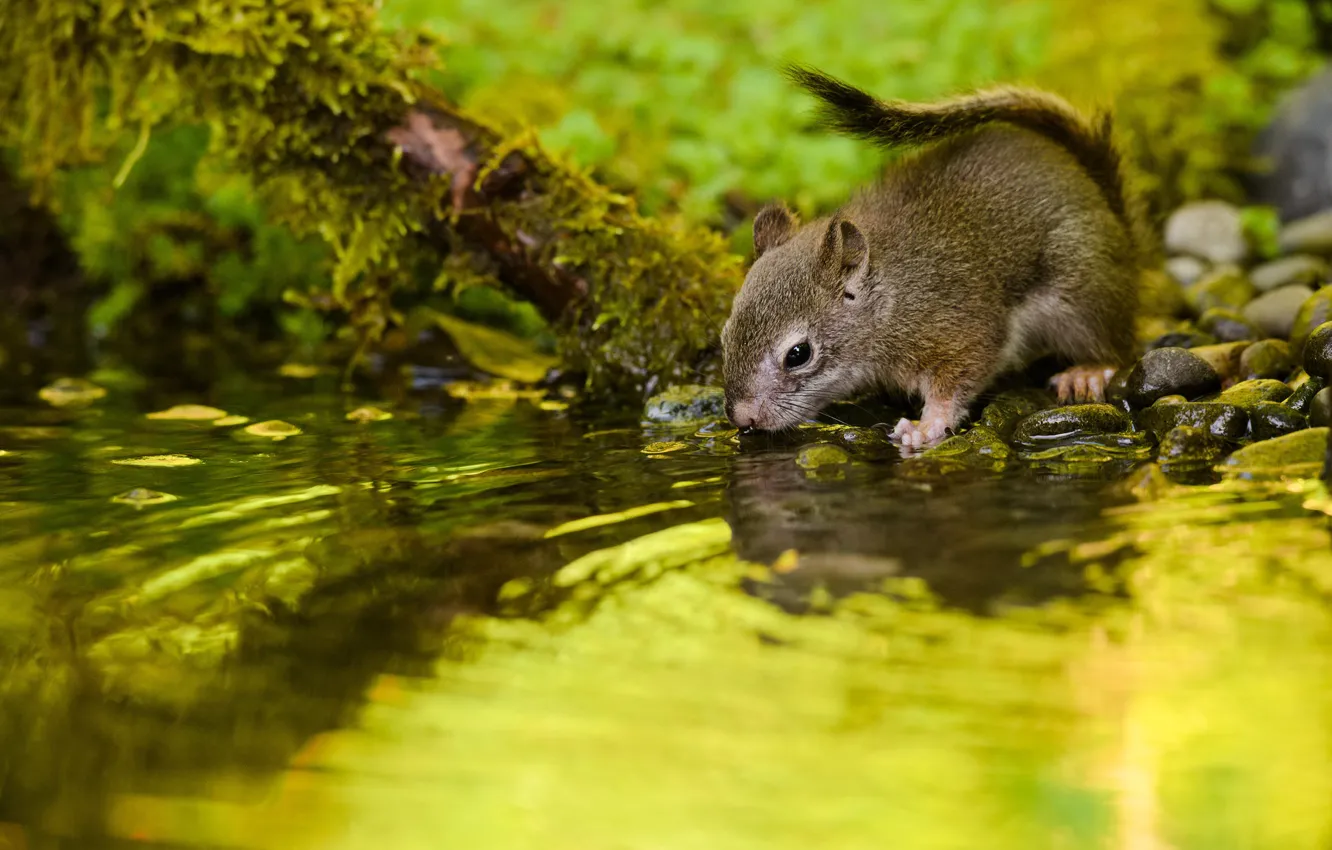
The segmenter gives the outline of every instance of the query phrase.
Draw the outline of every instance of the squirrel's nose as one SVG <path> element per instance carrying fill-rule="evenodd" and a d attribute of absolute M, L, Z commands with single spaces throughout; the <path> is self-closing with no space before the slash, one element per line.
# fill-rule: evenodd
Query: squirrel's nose
<path fill-rule="evenodd" d="M 756 409 L 754 404 L 747 402 L 738 402 L 727 400 L 726 405 L 727 417 L 734 426 L 742 431 L 752 430 L 754 426 Z"/>

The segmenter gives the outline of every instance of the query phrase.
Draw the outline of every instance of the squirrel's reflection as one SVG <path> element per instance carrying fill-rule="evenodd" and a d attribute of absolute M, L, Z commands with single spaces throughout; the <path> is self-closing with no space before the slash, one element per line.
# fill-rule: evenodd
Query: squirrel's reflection
<path fill-rule="evenodd" d="M 797 449 L 745 453 L 734 460 L 726 496 L 726 515 L 733 532 L 733 547 L 742 558 L 771 565 L 789 550 L 796 550 L 795 569 L 781 575 L 777 601 L 798 608 L 811 589 L 819 585 L 837 595 L 878 587 L 891 576 L 919 576 L 948 604 L 984 611 L 999 603 L 1024 604 L 1083 589 L 1081 573 L 1059 558 L 1046 558 L 1024 567 L 1023 554 L 1055 538 L 1096 536 L 1103 527 L 1101 509 L 1116 500 L 1102 480 L 1037 475 L 1029 471 L 921 474 L 898 462 L 855 462 L 809 470 L 797 464 Z"/>

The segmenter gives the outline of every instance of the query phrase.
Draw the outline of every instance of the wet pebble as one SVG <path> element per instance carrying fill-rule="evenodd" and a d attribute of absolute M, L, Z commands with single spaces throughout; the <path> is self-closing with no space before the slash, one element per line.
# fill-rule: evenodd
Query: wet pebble
<path fill-rule="evenodd" d="M 704 420 L 720 419 L 725 417 L 725 405 L 724 392 L 721 388 L 696 385 L 680 385 L 668 389 L 652 397 L 646 402 L 643 417 L 650 422 L 690 422 Z"/>
<path fill-rule="evenodd" d="M 1220 389 L 1221 381 L 1220 375 L 1208 362 L 1191 351 L 1181 348 L 1161 348 L 1147 352 L 1125 377 L 1124 396 L 1134 408 L 1148 407 L 1160 397 L 1177 394 L 1192 398 Z"/>
<path fill-rule="evenodd" d="M 1084 404 L 1058 407 L 1036 412 L 1017 423 L 1013 433 L 1013 442 L 1024 447 L 1035 447 L 1048 445 L 1056 442 L 1075 440 L 1084 436 L 1110 434 L 1127 431 L 1132 427 L 1131 418 L 1124 412 L 1108 404 Z"/>
<path fill-rule="evenodd" d="M 1260 292 L 1265 292 L 1291 285 L 1304 285 L 1313 288 L 1319 287 L 1327 281 L 1329 270 L 1327 262 L 1321 258 L 1308 255 L 1294 255 L 1277 259 L 1260 265 L 1250 270 L 1249 275 L 1251 281 Z"/>
<path fill-rule="evenodd" d="M 1329 429 L 1325 427 L 1306 429 L 1246 446 L 1231 455 L 1220 467 L 1226 474 L 1245 478 L 1292 477 L 1310 477 L 1317 474 L 1323 463 L 1327 445 Z"/>
<path fill-rule="evenodd" d="M 1261 330 L 1260 336 L 1285 338 L 1289 336 L 1295 323 L 1296 316 L 1305 302 L 1314 293 L 1311 288 L 1301 283 L 1278 288 L 1260 295 L 1245 306 L 1242 312 L 1243 317 Z"/>
<path fill-rule="evenodd" d="M 1324 388 L 1315 394 L 1311 402 L 1307 416 L 1309 424 L 1313 427 L 1324 427 L 1332 425 L 1332 388 Z"/>
<path fill-rule="evenodd" d="M 1244 235 L 1239 209 L 1222 201 L 1208 200 L 1186 204 L 1174 212 L 1167 221 L 1165 228 L 1165 246 L 1171 254 L 1184 254 L 1208 260 L 1214 263 L 1235 263 L 1243 261 L 1248 254 L 1248 245 Z"/>
<path fill-rule="evenodd" d="M 1212 336 L 1216 341 L 1225 342 L 1248 340 L 1256 340 L 1270 335 L 1240 312 L 1230 308 L 1217 307 L 1208 310 L 1198 319 L 1198 326 L 1201 331 Z M 1289 329 L 1279 335 L 1284 337 Z M 1247 310 L 1256 301 L 1244 308 Z M 1291 316 L 1293 321 L 1293 310 Z"/>
<path fill-rule="evenodd" d="M 1200 315 L 1213 308 L 1217 307 L 1239 309 L 1249 303 L 1257 295 L 1257 290 L 1240 269 L 1227 265 L 1213 271 L 1189 288 L 1186 295 L 1189 304 L 1195 312 Z"/>
<path fill-rule="evenodd" d="M 1044 406 L 1029 394 L 1015 393 L 1002 393 L 986 406 L 977 421 L 979 425 L 986 426 L 1005 439 L 1011 436 L 1017 423 L 1024 418 L 1031 415 Z"/>
<path fill-rule="evenodd" d="M 1166 261 L 1164 268 L 1168 275 L 1180 285 L 1189 286 L 1201 279 L 1206 273 L 1209 267 L 1203 260 L 1190 256 L 1175 256 Z"/>
<path fill-rule="evenodd" d="M 1281 230 L 1278 236 L 1279 246 L 1282 252 L 1287 254 L 1304 253 L 1325 256 L 1332 253 L 1332 210 L 1328 210 L 1287 223 Z"/>
<path fill-rule="evenodd" d="M 1273 402 L 1258 402 L 1250 413 L 1251 436 L 1256 440 L 1268 440 L 1309 427 L 1306 415 L 1295 411 L 1285 405 Z"/>
<path fill-rule="evenodd" d="M 1309 376 L 1301 371 L 1301 378 L 1292 381 L 1293 392 L 1282 404 L 1288 408 L 1307 415 L 1310 410 L 1313 399 L 1326 385 L 1325 381 Z"/>
<path fill-rule="evenodd" d="M 1164 465 L 1179 465 L 1201 463 L 1212 463 L 1229 451 L 1230 447 L 1227 443 L 1203 428 L 1187 425 L 1181 425 L 1171 429 L 1161 438 L 1158 454 L 1159 461 Z"/>
<path fill-rule="evenodd" d="M 1207 346 L 1199 346 L 1190 352 L 1211 366 L 1223 382 L 1234 380 L 1239 373 L 1241 359 L 1243 352 L 1253 343 L 1245 341 L 1240 341 Z"/>
<path fill-rule="evenodd" d="M 1289 375 L 1294 366 L 1288 343 L 1284 340 L 1268 339 L 1256 342 L 1245 350 L 1241 355 L 1238 376 L 1242 380 L 1265 378 L 1282 379 Z"/>
<path fill-rule="evenodd" d="M 1302 362 L 1304 344 L 1313 331 L 1326 322 L 1332 320 L 1332 286 L 1325 286 L 1312 294 L 1299 308 L 1289 337 L 1292 354 L 1298 362 Z"/>
<path fill-rule="evenodd" d="M 1188 426 L 1201 429 L 1217 437 L 1232 440 L 1242 439 L 1248 429 L 1248 415 L 1245 410 L 1237 405 L 1218 402 L 1187 402 L 1179 404 L 1154 405 L 1137 415 L 1140 426 L 1161 436 L 1180 426 Z"/>
<path fill-rule="evenodd" d="M 1308 374 L 1327 380 L 1332 372 L 1332 322 L 1326 322 L 1315 328 L 1306 341 L 1303 350 L 1303 367 Z"/>
<path fill-rule="evenodd" d="M 1271 379 L 1254 379 L 1240 382 L 1223 391 L 1216 400 L 1222 403 L 1233 404 L 1248 410 L 1260 402 L 1280 402 L 1291 396 L 1292 388 L 1282 381 Z"/>
<path fill-rule="evenodd" d="M 1188 349 L 1218 344 L 1219 340 L 1215 336 L 1199 331 L 1173 331 L 1151 339 L 1145 346 L 1146 350 L 1153 350 L 1161 348 L 1181 348 Z"/>

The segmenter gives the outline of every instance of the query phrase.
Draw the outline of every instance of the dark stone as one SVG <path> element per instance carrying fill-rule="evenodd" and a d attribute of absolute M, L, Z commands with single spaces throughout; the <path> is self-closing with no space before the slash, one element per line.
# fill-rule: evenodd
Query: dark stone
<path fill-rule="evenodd" d="M 1266 292 L 1290 285 L 1305 285 L 1316 289 L 1327 282 L 1330 268 L 1324 259 L 1309 255 L 1294 255 L 1277 259 L 1260 265 L 1250 270 L 1249 275 L 1251 281 L 1260 292 Z"/>
<path fill-rule="evenodd" d="M 1304 414 L 1297 412 L 1282 404 L 1271 402 L 1258 402 L 1250 413 L 1251 436 L 1256 440 L 1272 439 L 1308 427 L 1308 420 Z"/>
<path fill-rule="evenodd" d="M 1147 352 L 1132 369 L 1126 379 L 1125 396 L 1134 408 L 1145 408 L 1162 396 L 1178 394 L 1191 399 L 1220 389 L 1221 379 L 1216 370 L 1207 362 L 1190 351 L 1180 348 L 1161 348 Z"/>
<path fill-rule="evenodd" d="M 1242 316 L 1262 331 L 1257 337 L 1288 338 L 1293 328 L 1296 317 L 1304 303 L 1314 292 L 1310 287 L 1300 284 L 1279 288 L 1263 294 L 1254 299 L 1243 308 Z"/>
<path fill-rule="evenodd" d="M 1214 337 L 1217 341 L 1228 342 L 1246 340 L 1256 340 L 1269 335 L 1235 309 L 1216 307 L 1206 311 L 1198 320 L 1199 329 Z M 1288 327 L 1286 332 L 1279 335 L 1283 337 L 1289 332 Z M 1261 297 L 1248 306 L 1262 300 Z M 1293 310 L 1290 317 L 1293 319 Z"/>
<path fill-rule="evenodd" d="M 648 400 L 644 409 L 644 419 L 650 422 L 664 423 L 675 422 L 687 422 L 725 418 L 724 391 L 720 388 L 695 385 L 683 385 L 670 388 Z"/>
<path fill-rule="evenodd" d="M 1332 377 L 1329 373 L 1332 368 L 1332 322 L 1325 322 L 1317 327 L 1306 340 L 1303 351 L 1303 365 L 1305 370 L 1309 375 L 1319 377 L 1325 380 Z"/>
<path fill-rule="evenodd" d="M 1178 331 L 1165 334 L 1147 343 L 1146 350 L 1155 350 L 1161 348 L 1181 348 L 1188 349 L 1213 345 L 1218 342 L 1217 338 L 1209 334 L 1192 331 Z"/>
<path fill-rule="evenodd" d="M 1120 368 L 1106 385 L 1105 390 L 1106 403 L 1126 413 L 1132 413 L 1132 407 L 1128 399 L 1128 378 L 1132 371 L 1132 368 Z"/>
<path fill-rule="evenodd" d="M 1029 415 L 1016 424 L 1012 438 L 1014 443 L 1026 448 L 1047 446 L 1058 442 L 1074 440 L 1082 436 L 1110 434 L 1131 430 L 1132 420 L 1126 413 L 1108 404 L 1084 404 L 1052 408 Z"/>
<path fill-rule="evenodd" d="M 1239 269 L 1232 267 L 1223 267 L 1213 271 L 1188 289 L 1186 296 L 1190 305 L 1198 315 L 1216 307 L 1240 309 L 1250 302 L 1257 294 L 1257 290 L 1244 274 Z"/>
<path fill-rule="evenodd" d="M 1279 246 L 1283 253 L 1305 253 L 1321 255 L 1332 254 L 1332 208 L 1291 222 L 1283 227 L 1278 235 Z"/>
<path fill-rule="evenodd" d="M 1167 220 L 1164 231 L 1164 240 L 1167 250 L 1172 254 L 1183 254 L 1202 258 L 1214 263 L 1240 263 L 1248 256 L 1249 247 L 1244 234 L 1241 216 L 1237 208 L 1223 201 L 1205 200 L 1187 204 L 1176 210 Z"/>
<path fill-rule="evenodd" d="M 1288 376 L 1295 366 L 1290 353 L 1289 344 L 1283 340 L 1270 339 L 1258 341 L 1244 350 L 1241 356 L 1238 377 L 1242 380 L 1247 380 L 1263 378 L 1282 379 Z"/>
<path fill-rule="evenodd" d="M 1141 427 L 1160 436 L 1181 425 L 1200 428 L 1218 437 L 1233 440 L 1241 439 L 1248 431 L 1248 413 L 1237 405 L 1215 402 L 1188 402 L 1183 404 L 1155 405 L 1138 413 L 1138 421 Z"/>
<path fill-rule="evenodd" d="M 1325 387 L 1316 394 L 1311 402 L 1307 416 L 1311 427 L 1323 427 L 1332 425 L 1332 388 Z"/>
<path fill-rule="evenodd" d="M 1292 395 L 1292 388 L 1282 381 L 1271 379 L 1256 379 L 1240 382 L 1223 391 L 1216 400 L 1222 403 L 1233 404 L 1248 410 L 1260 402 L 1280 402 Z"/>
<path fill-rule="evenodd" d="M 1205 429 L 1188 425 L 1181 425 L 1171 429 L 1162 437 L 1159 445 L 1158 458 L 1161 464 L 1211 463 L 1226 453 L 1230 448 L 1229 444 L 1213 435 Z"/>
<path fill-rule="evenodd" d="M 1282 219 L 1287 221 L 1307 216 L 1332 206 L 1332 68 L 1314 76 L 1279 102 L 1273 120 L 1256 138 L 1251 150 L 1255 161 L 1267 163 L 1268 167 L 1246 179 L 1247 188 L 1255 203 L 1276 207 Z"/>
<path fill-rule="evenodd" d="M 1327 385 L 1324 380 L 1312 377 L 1302 373 L 1304 380 L 1292 381 L 1293 392 L 1282 404 L 1293 410 L 1306 415 L 1310 412 L 1313 399 Z"/>
<path fill-rule="evenodd" d="M 1296 316 L 1290 337 L 1292 355 L 1298 362 L 1302 362 L 1304 343 L 1316 328 L 1332 319 L 1332 286 L 1326 286 L 1313 293 L 1301 306 Z"/>

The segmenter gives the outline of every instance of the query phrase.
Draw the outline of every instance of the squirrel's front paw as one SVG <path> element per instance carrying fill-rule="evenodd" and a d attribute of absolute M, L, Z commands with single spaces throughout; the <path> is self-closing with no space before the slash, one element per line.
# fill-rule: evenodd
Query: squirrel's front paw
<path fill-rule="evenodd" d="M 919 450 L 931 447 L 942 441 L 947 435 L 947 424 L 941 419 L 926 417 L 917 423 L 904 418 L 897 423 L 892 435 L 893 440 L 904 449 L 911 450 Z"/>

